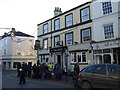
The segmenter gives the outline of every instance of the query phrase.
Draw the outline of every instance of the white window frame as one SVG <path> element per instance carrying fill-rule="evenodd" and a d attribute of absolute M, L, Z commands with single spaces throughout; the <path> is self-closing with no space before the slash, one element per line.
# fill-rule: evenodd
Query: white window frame
<path fill-rule="evenodd" d="M 104 27 L 104 35 L 105 37 L 103 38 L 107 39 L 114 38 L 114 33 L 113 24 L 110 24 L 102 26 Z"/>
<path fill-rule="evenodd" d="M 56 19 L 54 22 L 54 28 L 55 30 L 59 30 L 60 28 L 60 19 Z"/>
<path fill-rule="evenodd" d="M 90 20 L 90 7 L 87 7 L 85 8 L 80 11 L 81 15 L 81 22 L 84 22 Z"/>
<path fill-rule="evenodd" d="M 72 62 L 74 62 L 76 61 L 74 61 L 75 57 L 74 58 L 75 54 L 74 53 L 76 53 L 76 60 L 77 63 L 78 61 L 78 55 L 79 55 L 81 59 L 79 63 L 83 63 L 88 63 L 87 58 L 87 52 L 74 52 L 70 53 L 71 54 Z M 84 62 L 83 61 L 83 55 L 85 55 L 86 61 Z M 83 54 L 84 53 L 86 54 Z"/>
<path fill-rule="evenodd" d="M 90 28 L 82 30 L 82 42 L 87 42 L 91 40 L 91 29 Z M 88 30 L 88 35 L 84 35 L 84 32 L 87 32 Z M 84 39 L 87 38 L 89 39 Z"/>
<path fill-rule="evenodd" d="M 48 48 L 48 39 L 44 39 L 43 42 L 43 48 L 46 49 Z"/>
<path fill-rule="evenodd" d="M 48 24 L 44 24 L 43 27 L 43 34 L 49 33 L 48 32 Z"/>
<path fill-rule="evenodd" d="M 68 27 L 73 25 L 73 14 L 72 13 L 70 14 L 65 16 L 65 26 Z"/>
<path fill-rule="evenodd" d="M 60 44 L 60 36 L 55 36 L 54 39 L 54 46 L 56 47 L 58 45 L 56 45 L 58 41 Z"/>
<path fill-rule="evenodd" d="M 107 2 L 102 2 L 102 6 L 103 14 L 104 15 L 112 13 L 112 5 L 111 1 L 105 1 Z"/>
<path fill-rule="evenodd" d="M 68 33 L 65 35 L 66 41 L 66 45 L 72 45 L 73 43 L 73 33 Z M 69 39 L 68 37 L 70 37 L 67 35 L 71 35 L 72 38 Z"/>

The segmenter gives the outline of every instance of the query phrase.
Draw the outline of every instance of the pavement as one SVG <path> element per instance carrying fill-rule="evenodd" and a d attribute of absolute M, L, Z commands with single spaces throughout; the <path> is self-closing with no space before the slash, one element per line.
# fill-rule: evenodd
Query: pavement
<path fill-rule="evenodd" d="M 54 77 L 51 79 L 47 79 L 43 80 L 39 79 L 35 79 L 26 77 L 26 80 L 35 80 L 43 82 L 45 82 L 58 83 L 64 84 L 67 85 L 65 84 L 70 85 L 74 86 L 74 84 L 71 76 L 67 76 L 67 80 L 66 81 L 66 76 L 64 75 L 62 75 L 62 80 L 55 80 L 55 77 Z M 15 78 L 19 78 L 17 76 L 17 73 L 9 75 L 13 77 Z"/>

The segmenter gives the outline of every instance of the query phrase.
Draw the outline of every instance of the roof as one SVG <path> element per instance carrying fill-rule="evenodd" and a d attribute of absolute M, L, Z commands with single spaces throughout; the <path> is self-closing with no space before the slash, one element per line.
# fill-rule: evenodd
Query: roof
<path fill-rule="evenodd" d="M 35 37 L 28 34 L 18 31 L 16 33 L 15 31 L 15 36 L 19 36 L 28 37 Z"/>
<path fill-rule="evenodd" d="M 28 37 L 33 37 L 33 38 L 35 37 L 28 34 L 18 31 L 16 31 L 15 34 L 15 36 Z M 11 36 L 11 34 L 7 33 L 5 33 L 2 37 L 2 39 L 6 37 Z"/>
<path fill-rule="evenodd" d="M 53 18 L 47 20 L 39 24 L 36 25 L 38 26 L 51 20 L 60 16 L 62 16 L 62 15 L 74 10 L 87 4 L 90 4 L 92 2 L 90 1 L 89 1 L 85 3 L 73 8 L 69 10 L 58 15 L 53 17 Z"/>

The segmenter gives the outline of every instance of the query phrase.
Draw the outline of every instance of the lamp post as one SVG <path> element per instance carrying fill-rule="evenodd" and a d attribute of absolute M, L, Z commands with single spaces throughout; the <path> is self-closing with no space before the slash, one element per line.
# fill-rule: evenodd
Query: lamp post
<path fill-rule="evenodd" d="M 94 49 L 92 45 L 94 43 L 96 43 L 96 41 L 92 40 L 91 39 L 90 43 L 92 54 L 93 64 L 95 64 L 94 55 Z"/>
<path fill-rule="evenodd" d="M 37 50 L 37 65 L 40 63 L 39 58 L 39 54 L 40 42 L 41 41 L 37 40 L 35 42 L 35 50 Z"/>
<path fill-rule="evenodd" d="M 68 58 L 69 54 L 67 53 L 69 53 L 67 49 L 65 52 L 66 56 L 65 54 L 66 60 L 64 61 L 66 61 L 65 65 L 66 63 L 66 83 L 68 80 L 68 66 L 67 61 L 68 63 Z"/>

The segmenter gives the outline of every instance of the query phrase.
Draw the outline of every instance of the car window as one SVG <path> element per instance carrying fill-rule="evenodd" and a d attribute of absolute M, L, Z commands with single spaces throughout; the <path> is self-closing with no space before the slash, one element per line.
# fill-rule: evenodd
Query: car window
<path fill-rule="evenodd" d="M 82 69 L 81 68 L 80 72 L 84 71 L 86 68 L 86 67 Z"/>
<path fill-rule="evenodd" d="M 94 67 L 95 66 L 90 66 L 92 67 L 88 67 L 85 71 L 85 72 L 90 73 L 91 73 Z"/>
<path fill-rule="evenodd" d="M 98 65 L 94 67 L 93 72 L 93 73 L 100 74 L 106 74 L 106 66 L 104 65 Z"/>
<path fill-rule="evenodd" d="M 111 75 L 120 75 L 120 66 L 110 65 L 108 65 L 108 74 Z"/>

